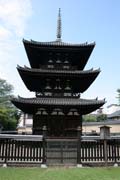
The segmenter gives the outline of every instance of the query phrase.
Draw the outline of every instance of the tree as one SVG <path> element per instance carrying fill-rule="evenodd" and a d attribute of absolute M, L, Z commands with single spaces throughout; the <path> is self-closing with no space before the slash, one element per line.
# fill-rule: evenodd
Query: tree
<path fill-rule="evenodd" d="M 120 107 L 120 89 L 117 89 L 117 92 L 118 96 L 116 97 L 118 100 L 118 104 Z"/>
<path fill-rule="evenodd" d="M 105 114 L 101 114 L 97 116 L 97 121 L 99 122 L 107 120 L 107 115 Z"/>
<path fill-rule="evenodd" d="M 89 115 L 84 115 L 83 117 L 83 121 L 86 122 L 93 122 L 97 121 L 97 120 L 96 116 L 92 114 L 87 114 Z"/>
<path fill-rule="evenodd" d="M 13 86 L 10 84 L 5 81 L 7 80 L 0 79 L 0 123 L 2 126 L 4 131 L 5 130 L 15 130 L 19 116 L 19 112 L 18 111 L 12 104 L 10 100 L 13 96 Z"/>
<path fill-rule="evenodd" d="M 83 117 L 83 121 L 86 122 L 98 122 L 105 121 L 107 119 L 107 115 L 106 114 L 102 114 L 96 115 L 98 114 L 94 115 L 96 114 L 87 114 L 89 115 L 84 115 Z"/>

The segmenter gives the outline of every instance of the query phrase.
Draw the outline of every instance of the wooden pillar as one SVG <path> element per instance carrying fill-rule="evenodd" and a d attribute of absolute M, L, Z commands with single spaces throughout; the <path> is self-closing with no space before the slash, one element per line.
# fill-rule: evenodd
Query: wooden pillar
<path fill-rule="evenodd" d="M 46 141 L 47 131 L 47 127 L 45 126 L 43 126 L 43 160 L 42 164 L 46 164 Z"/>
<path fill-rule="evenodd" d="M 77 164 L 81 164 L 81 126 L 78 126 L 77 131 Z"/>
<path fill-rule="evenodd" d="M 108 144 L 108 140 L 110 137 L 110 127 L 108 126 L 101 126 L 100 129 L 100 138 L 103 140 L 104 144 L 104 156 L 105 166 L 107 166 L 108 162 L 108 147 L 107 142 Z"/>
<path fill-rule="evenodd" d="M 116 151 L 116 143 L 117 145 L 116 140 L 115 138 L 114 143 L 114 154 L 115 164 L 117 162 Z"/>
<path fill-rule="evenodd" d="M 8 154 L 8 139 L 5 139 L 4 144 L 5 142 L 5 159 L 4 163 L 7 164 Z"/>
<path fill-rule="evenodd" d="M 24 112 L 23 117 L 23 126 L 27 125 L 26 124 L 26 114 Z"/>
<path fill-rule="evenodd" d="M 107 166 L 108 156 L 108 155 L 107 152 L 108 154 L 107 147 L 107 139 L 104 139 L 104 156 L 105 166 Z"/>

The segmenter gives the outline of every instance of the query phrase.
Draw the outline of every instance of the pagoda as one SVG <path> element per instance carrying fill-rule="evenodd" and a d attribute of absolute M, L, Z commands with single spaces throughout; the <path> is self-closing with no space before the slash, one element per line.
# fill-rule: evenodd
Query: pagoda
<path fill-rule="evenodd" d="M 100 69 L 94 70 L 92 69 L 88 70 L 84 70 L 86 64 L 93 50 L 95 43 L 91 43 L 75 44 L 63 42 L 61 38 L 61 14 L 59 9 L 57 25 L 57 40 L 50 42 L 40 42 L 32 40 L 28 41 L 28 40 L 23 39 L 23 43 L 27 54 L 30 65 L 30 67 L 25 67 L 17 66 L 17 69 L 23 81 L 26 86 L 30 91 L 35 92 L 35 97 L 31 98 L 24 98 L 20 97 L 12 99 L 12 103 L 18 108 L 25 113 L 32 114 L 33 116 L 33 134 L 42 134 L 43 127 L 46 127 L 47 131 L 47 135 L 50 137 L 76 137 L 77 133 L 77 128 L 81 127 L 82 130 L 82 115 L 90 113 L 101 107 L 105 102 L 105 100 L 98 100 L 98 98 L 92 99 L 82 99 L 80 94 L 86 91 L 96 78 L 100 72 Z"/>

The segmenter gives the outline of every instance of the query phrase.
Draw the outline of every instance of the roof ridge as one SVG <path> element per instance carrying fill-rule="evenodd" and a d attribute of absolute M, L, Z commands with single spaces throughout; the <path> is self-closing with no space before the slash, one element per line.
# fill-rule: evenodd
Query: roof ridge
<path fill-rule="evenodd" d="M 100 68 L 94 70 L 93 68 L 86 70 L 71 70 L 73 69 L 70 70 L 66 69 L 68 70 L 60 69 L 44 69 L 32 68 L 25 66 L 23 67 L 19 65 L 17 65 L 17 69 L 21 69 L 25 71 L 28 70 L 26 71 L 37 72 L 47 72 L 60 73 L 64 73 L 64 72 L 69 74 L 70 73 L 74 73 L 72 74 L 77 73 L 83 74 L 86 73 L 93 73 L 100 72 Z"/>
<path fill-rule="evenodd" d="M 95 46 L 96 43 L 95 42 L 89 43 L 88 42 L 82 43 L 72 43 L 60 41 L 50 41 L 46 42 L 48 41 L 44 42 L 37 41 L 30 39 L 32 40 L 29 40 L 23 39 L 23 43 L 31 44 L 38 45 L 46 45 L 53 46 L 51 45 L 60 46 L 74 46 L 78 47 L 81 46 L 79 47 L 90 46 Z"/>
<path fill-rule="evenodd" d="M 105 102 L 105 99 L 98 100 L 98 98 L 93 99 L 89 99 L 77 98 L 61 97 L 62 98 L 58 97 L 44 97 L 40 96 L 42 97 L 36 97 L 38 98 L 34 97 L 25 98 L 27 97 L 22 97 L 18 95 L 18 98 L 17 98 L 16 97 L 12 99 L 19 99 L 29 100 L 36 99 L 34 100 L 41 99 L 47 99 L 51 100 L 55 99 L 56 101 L 56 99 L 60 100 L 64 100 L 62 99 L 67 100 L 73 101 L 73 100 L 77 101 L 75 100 L 80 101 L 84 101 L 88 102 L 89 100 L 89 102 L 93 101 L 97 101 L 95 102 L 100 101 L 101 103 L 101 101 Z"/>

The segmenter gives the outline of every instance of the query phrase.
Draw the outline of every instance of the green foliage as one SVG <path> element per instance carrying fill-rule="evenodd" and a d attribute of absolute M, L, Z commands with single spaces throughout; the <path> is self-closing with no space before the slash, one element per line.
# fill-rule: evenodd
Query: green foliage
<path fill-rule="evenodd" d="M 88 114 L 89 115 L 84 115 L 83 117 L 83 121 L 86 122 L 97 122 L 95 121 L 99 122 L 104 121 L 107 119 L 107 115 L 106 114 L 102 114 L 98 115 Z"/>
<path fill-rule="evenodd" d="M 0 106 L 0 123 L 2 126 L 4 131 L 5 130 L 15 130 L 17 125 L 17 121 L 18 119 L 16 117 L 16 113 L 18 113 L 16 109 L 9 108 L 7 107 L 8 108 L 4 107 L 1 108 Z"/>
<path fill-rule="evenodd" d="M 97 120 L 98 122 L 105 121 L 107 119 L 107 115 L 105 114 L 101 114 L 97 116 Z"/>
<path fill-rule="evenodd" d="M 83 121 L 88 122 L 93 122 L 97 121 L 97 119 L 95 115 L 89 114 L 88 115 L 84 115 L 83 117 Z"/>
<path fill-rule="evenodd" d="M 11 97 L 13 97 L 12 93 L 13 91 L 13 86 L 6 82 L 5 80 L 1 79 L 0 80 L 0 123 L 2 126 L 4 131 L 5 130 L 15 130 L 19 116 L 18 110 L 12 105 L 11 100 L 10 102 Z"/>

